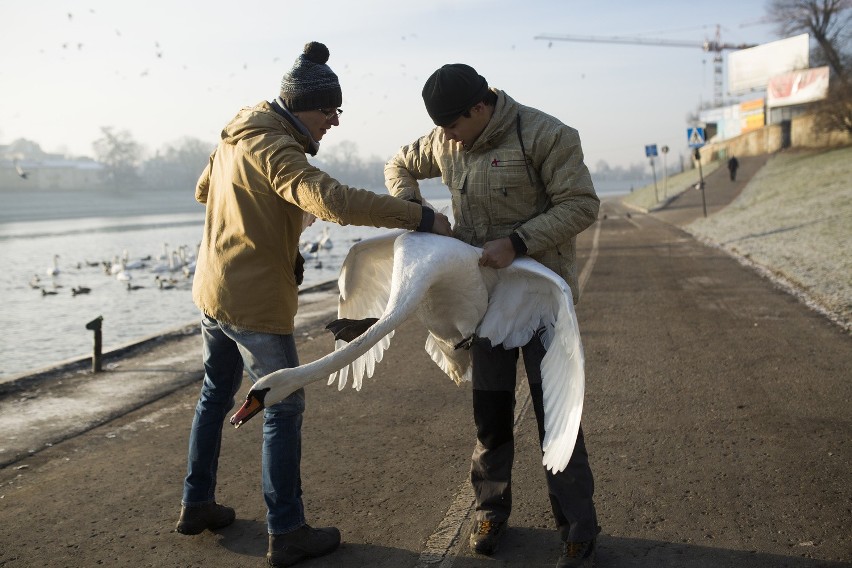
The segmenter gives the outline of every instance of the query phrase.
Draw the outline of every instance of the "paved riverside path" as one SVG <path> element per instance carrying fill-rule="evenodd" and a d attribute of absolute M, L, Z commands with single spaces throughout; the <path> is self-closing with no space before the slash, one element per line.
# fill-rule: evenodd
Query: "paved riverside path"
<path fill-rule="evenodd" d="M 599 567 L 716 567 L 803 568 L 852 566 L 850 462 L 852 345 L 848 334 L 721 251 L 699 244 L 676 226 L 702 214 L 698 191 L 687 192 L 660 211 L 646 215 L 606 201 L 599 222 L 579 237 L 583 295 L 578 311 L 587 360 L 587 391 L 583 425 L 596 479 L 596 497 L 601 527 Z M 345 542 L 336 554 L 303 564 L 307 567 L 552 567 L 559 553 L 535 442 L 535 426 L 523 387 L 518 392 L 514 510 L 501 550 L 492 559 L 471 555 L 465 544 L 471 506 L 467 475 L 473 440 L 469 385 L 457 387 L 439 372 L 423 351 L 424 330 L 414 321 L 400 329 L 376 374 L 361 390 L 339 392 L 322 382 L 309 386 L 303 438 L 303 487 L 308 521 L 316 526 L 336 525 Z M 197 567 L 263 566 L 266 543 L 263 501 L 260 492 L 260 422 L 253 420 L 240 429 L 225 428 L 217 498 L 237 508 L 237 523 L 221 531 L 188 537 L 175 533 L 188 432 L 198 388 L 198 379 L 133 410 L 0 468 L 0 567 L 118 566 Z M 333 314 L 330 308 L 326 317 L 306 318 L 298 330 L 300 357 L 306 363 L 328 352 L 333 344 L 321 327 Z M 33 384 L 0 399 L 1 414 L 36 412 L 42 385 Z M 127 357 L 118 380 L 135 380 L 132 371 L 159 357 L 156 349 Z M 727 191 L 727 171 L 707 178 L 708 199 Z M 185 349 L 199 350 L 197 337 Z"/>

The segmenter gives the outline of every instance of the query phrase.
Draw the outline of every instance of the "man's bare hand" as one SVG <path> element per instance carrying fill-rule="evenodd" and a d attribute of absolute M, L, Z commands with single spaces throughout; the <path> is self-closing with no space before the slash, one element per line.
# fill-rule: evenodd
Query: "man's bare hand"
<path fill-rule="evenodd" d="M 451 225 L 447 216 L 442 213 L 435 212 L 435 216 L 431 232 L 437 234 L 445 236 L 451 236 Z"/>
<path fill-rule="evenodd" d="M 483 246 L 483 252 L 479 261 L 480 266 L 495 268 L 504 268 L 510 265 L 515 258 L 516 254 L 510 238 L 503 238 L 486 242 Z"/>

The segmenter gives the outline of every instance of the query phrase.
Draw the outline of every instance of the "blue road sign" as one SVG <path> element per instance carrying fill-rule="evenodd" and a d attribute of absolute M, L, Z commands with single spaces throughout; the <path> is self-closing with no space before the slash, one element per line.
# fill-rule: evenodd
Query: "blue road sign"
<path fill-rule="evenodd" d="M 688 144 L 690 148 L 699 148 L 705 145 L 705 134 L 704 129 L 699 127 L 689 128 L 688 127 L 687 132 Z"/>
<path fill-rule="evenodd" d="M 646 145 L 645 147 L 645 151 L 646 157 L 651 157 L 656 156 L 658 155 L 657 151 L 657 147 L 655 143 L 651 145 Z"/>

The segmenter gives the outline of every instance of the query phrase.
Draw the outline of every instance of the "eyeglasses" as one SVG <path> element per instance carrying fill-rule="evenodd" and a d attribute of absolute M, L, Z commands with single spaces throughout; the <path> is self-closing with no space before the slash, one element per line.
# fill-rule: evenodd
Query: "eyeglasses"
<path fill-rule="evenodd" d="M 317 109 L 325 116 L 326 120 L 331 120 L 338 116 L 342 114 L 343 110 L 341 108 L 333 109 Z"/>

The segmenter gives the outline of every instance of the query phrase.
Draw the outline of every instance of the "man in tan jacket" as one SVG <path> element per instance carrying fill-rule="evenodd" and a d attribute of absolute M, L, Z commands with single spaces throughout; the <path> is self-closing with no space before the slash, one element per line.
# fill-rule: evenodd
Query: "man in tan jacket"
<path fill-rule="evenodd" d="M 489 88 L 486 80 L 467 64 L 448 64 L 429 76 L 422 93 L 427 111 L 437 127 L 413 143 L 402 148 L 385 166 L 386 185 L 392 194 L 418 203 L 421 199 L 417 180 L 440 177 L 451 193 L 455 237 L 483 249 L 480 265 L 504 269 L 519 255 L 528 255 L 562 276 L 571 287 L 575 304 L 579 299 L 575 236 L 594 223 L 600 206 L 582 152 L 578 132 L 541 111 L 518 104 L 504 92 Z M 478 437 L 472 458 L 471 479 L 476 499 L 476 511 L 469 545 L 477 552 L 488 555 L 495 553 L 512 508 L 511 473 L 514 452 L 513 429 L 514 394 L 519 350 L 490 345 L 489 340 L 477 339 L 471 345 L 474 418 Z M 545 470 L 552 509 L 564 545 L 557 567 L 589 567 L 595 563 L 596 537 L 599 531 L 593 497 L 594 484 L 581 427 L 570 463 L 558 474 Z M 544 414 L 540 366 L 545 352 L 538 335 L 522 351 L 540 436 L 544 436 Z"/>
<path fill-rule="evenodd" d="M 241 110 L 222 132 L 222 137 L 198 182 L 195 198 L 206 205 L 205 225 L 193 285 L 193 300 L 203 313 L 202 328 L 205 375 L 190 434 L 187 470 L 177 531 L 186 535 L 227 526 L 235 519 L 235 510 L 215 502 L 218 457 L 225 415 L 233 407 L 244 369 L 253 381 L 275 370 L 299 365 L 293 334 L 301 258 L 297 249 L 305 212 L 334 223 L 418 230 L 450 235 L 448 218 L 416 203 L 344 185 L 309 163 L 305 153 L 316 154 L 323 135 L 340 121 L 342 94 L 338 79 L 326 63 L 330 55 L 325 45 L 312 41 L 283 78 L 279 98 Z M 305 403 L 303 389 L 264 411 L 262 480 L 269 536 L 268 564 L 282 567 L 336 550 L 340 542 L 340 532 L 334 527 L 315 529 L 306 524 L 300 483 L 301 427 Z"/>

